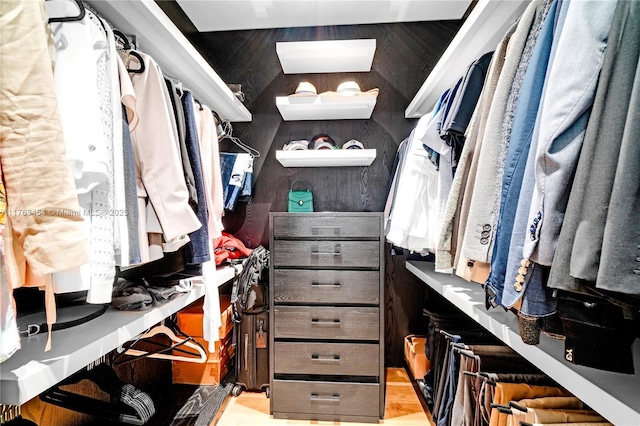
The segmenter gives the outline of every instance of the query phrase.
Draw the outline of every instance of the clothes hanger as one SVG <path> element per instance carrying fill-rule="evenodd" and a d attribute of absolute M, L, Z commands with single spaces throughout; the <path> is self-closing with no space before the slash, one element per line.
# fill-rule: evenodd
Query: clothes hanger
<path fill-rule="evenodd" d="M 135 358 L 119 362 L 115 361 L 121 357 L 119 355 L 114 361 L 114 365 L 121 365 L 142 357 L 199 363 L 204 363 L 207 359 L 207 355 L 203 347 L 190 336 L 186 336 L 184 333 L 180 332 L 186 338 L 179 338 L 173 330 L 166 325 L 163 322 L 134 339 L 132 345 L 127 348 L 120 347 L 119 350 L 123 351 L 120 355 L 129 355 Z M 160 343 L 150 340 L 147 342 L 164 346 L 156 351 L 147 351 L 131 348 L 140 340 L 146 339 L 163 334 L 168 337 L 173 343 L 169 346 L 165 346 Z M 192 356 L 184 356 L 165 353 L 170 351 L 175 351 L 191 355 Z M 185 351 L 184 347 L 190 348 L 195 350 L 195 352 Z"/>
<path fill-rule="evenodd" d="M 222 129 L 222 133 L 219 137 L 219 142 L 225 140 L 229 140 L 232 142 L 242 150 L 250 155 L 253 160 L 260 157 L 260 152 L 254 148 L 244 143 L 238 138 L 232 135 L 233 131 L 232 126 L 230 122 L 221 120 L 219 116 L 214 112 L 216 119 L 218 119 Z"/>
<path fill-rule="evenodd" d="M 437 331 L 448 339 L 451 340 L 457 339 L 460 340 L 461 338 L 462 337 L 458 335 L 454 335 L 447 332 L 444 330 L 440 329 Z"/>
<path fill-rule="evenodd" d="M 79 13 L 77 16 L 65 17 L 55 17 L 49 18 L 48 23 L 64 22 L 69 22 L 80 21 L 85 18 L 86 11 L 83 3 L 79 0 L 71 0 L 79 7 Z"/>
<path fill-rule="evenodd" d="M 130 41 L 126 35 L 119 30 L 113 28 L 113 32 L 116 39 L 116 42 L 120 44 L 119 48 L 137 59 L 140 65 L 138 69 L 127 68 L 127 71 L 133 73 L 144 73 L 146 68 L 144 61 L 140 54 L 137 51 L 133 50 L 135 47 Z"/>
<path fill-rule="evenodd" d="M 183 83 L 177 78 L 166 73 L 163 73 L 163 77 L 167 80 L 169 80 L 173 85 L 177 94 L 178 94 L 179 98 L 182 98 L 186 90 L 188 90 L 183 87 Z"/>
<path fill-rule="evenodd" d="M 116 36 L 116 42 L 119 42 L 122 46 L 122 48 L 126 50 L 130 50 L 134 48 L 133 44 L 131 44 L 131 43 L 126 35 L 119 30 L 115 29 L 113 29 L 114 36 Z"/>
<path fill-rule="evenodd" d="M 113 369 L 106 364 L 102 363 L 90 369 L 81 370 L 41 394 L 40 399 L 46 402 L 79 412 L 107 420 L 136 425 L 144 425 L 155 413 L 155 406 L 149 395 L 141 391 L 130 384 L 121 381 Z M 96 399 L 60 388 L 61 386 L 79 383 L 83 380 L 88 380 L 94 383 L 103 391 L 111 396 L 112 402 Z"/>
<path fill-rule="evenodd" d="M 145 71 L 145 64 L 143 59 L 139 53 L 133 50 L 131 50 L 127 53 L 132 56 L 133 56 L 138 59 L 140 65 L 140 69 L 133 69 L 127 68 L 127 71 L 133 73 L 137 73 L 137 74 L 146 72 Z"/>

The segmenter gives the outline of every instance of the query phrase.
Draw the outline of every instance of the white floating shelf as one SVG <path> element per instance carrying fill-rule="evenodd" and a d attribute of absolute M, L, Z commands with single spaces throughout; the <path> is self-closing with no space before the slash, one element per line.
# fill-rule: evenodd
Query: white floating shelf
<path fill-rule="evenodd" d="M 364 92 L 353 96 L 327 95 L 322 95 L 298 97 L 294 95 L 290 96 L 276 97 L 276 104 L 284 121 L 315 120 L 367 119 L 371 117 L 377 98 L 377 92 L 371 93 Z"/>
<path fill-rule="evenodd" d="M 376 45 L 376 39 L 359 39 L 353 40 L 302 41 L 298 42 L 276 42 L 276 49 L 284 74 L 322 73 L 353 72 L 370 72 Z"/>
<path fill-rule="evenodd" d="M 520 336 L 517 315 L 499 308 L 489 310 L 485 308 L 485 292 L 479 284 L 468 282 L 456 276 L 435 272 L 433 263 L 422 261 L 406 261 L 406 268 L 427 285 L 443 296 L 459 309 L 485 328 L 590 407 L 615 425 L 640 425 L 640 400 L 638 393 L 640 382 L 640 375 L 637 371 L 640 359 L 640 340 L 636 340 L 632 348 L 636 370 L 636 374 L 625 374 L 607 371 L 569 363 L 564 358 L 564 341 L 549 338 L 542 332 L 539 345 L 526 345 Z"/>
<path fill-rule="evenodd" d="M 368 166 L 373 162 L 376 157 L 376 149 L 358 149 L 328 150 L 314 150 L 276 151 L 276 159 L 285 167 L 335 167 L 358 166 Z"/>

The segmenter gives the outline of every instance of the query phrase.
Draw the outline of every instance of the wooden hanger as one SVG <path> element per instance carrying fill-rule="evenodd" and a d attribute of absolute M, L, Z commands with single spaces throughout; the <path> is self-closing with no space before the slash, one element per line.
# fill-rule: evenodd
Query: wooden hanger
<path fill-rule="evenodd" d="M 130 347 L 121 350 L 125 351 L 120 355 L 128 355 L 135 358 L 120 362 L 114 362 L 114 366 L 127 363 L 142 357 L 199 363 L 204 363 L 207 359 L 207 355 L 203 347 L 190 336 L 187 336 L 179 330 L 179 333 L 187 337 L 179 338 L 173 330 L 162 322 L 162 323 L 133 339 L 133 343 Z M 166 346 L 152 340 L 147 341 L 162 346 L 162 349 L 155 351 L 146 351 L 132 348 L 136 343 L 141 340 L 163 334 L 168 337 L 173 342 L 170 346 Z M 175 352 L 180 352 L 191 356 L 185 356 L 166 353 L 170 351 Z M 195 350 L 194 352 L 184 350 L 185 347 Z"/>

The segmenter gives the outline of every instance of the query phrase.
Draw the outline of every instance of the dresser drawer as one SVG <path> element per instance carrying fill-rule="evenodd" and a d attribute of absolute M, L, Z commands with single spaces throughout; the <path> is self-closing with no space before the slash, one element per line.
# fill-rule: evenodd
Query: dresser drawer
<path fill-rule="evenodd" d="M 294 306 L 273 306 L 275 329 L 274 334 L 275 338 L 331 339 L 344 340 L 379 340 L 379 307 L 338 307 Z"/>
<path fill-rule="evenodd" d="M 372 416 L 378 417 L 380 403 L 379 384 L 318 382 L 274 380 L 271 391 L 272 397 L 272 408 L 275 416 L 275 412 L 319 414 L 324 416 L 329 415 Z"/>
<path fill-rule="evenodd" d="M 380 243 L 376 241 L 318 241 L 274 240 L 271 254 L 274 267 L 314 267 L 337 268 L 379 268 Z"/>
<path fill-rule="evenodd" d="M 274 274 L 274 280 L 272 288 L 275 303 L 312 303 L 335 304 L 379 304 L 380 292 L 379 271 L 318 270 L 275 269 Z"/>
<path fill-rule="evenodd" d="M 321 216 L 305 214 L 295 215 L 275 216 L 273 219 L 273 238 L 334 238 L 338 239 L 343 238 L 379 238 L 381 233 L 381 220 L 379 216 L 375 215 L 359 215 L 347 216 L 331 215 Z"/>
<path fill-rule="evenodd" d="M 379 364 L 379 345 L 375 344 L 341 343 L 279 342 L 275 342 L 274 358 L 275 364 L 274 373 L 280 374 L 339 375 L 366 376 L 376 376 L 380 375 Z"/>

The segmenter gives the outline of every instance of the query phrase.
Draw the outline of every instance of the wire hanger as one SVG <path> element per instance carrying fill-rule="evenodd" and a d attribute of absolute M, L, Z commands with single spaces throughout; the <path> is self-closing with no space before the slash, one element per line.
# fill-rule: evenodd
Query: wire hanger
<path fill-rule="evenodd" d="M 219 116 L 216 112 L 213 112 L 215 117 L 218 121 L 222 129 L 222 133 L 218 137 L 220 142 L 224 140 L 229 140 L 232 142 L 242 150 L 250 155 L 253 160 L 260 157 L 260 152 L 254 148 L 244 143 L 238 138 L 233 135 L 233 128 L 230 122 L 221 120 Z"/>
<path fill-rule="evenodd" d="M 172 328 L 169 327 L 163 322 L 144 333 L 133 339 L 132 344 L 127 348 L 118 348 L 123 352 L 113 361 L 114 365 L 119 365 L 128 363 L 136 359 L 147 357 L 150 358 L 199 363 L 203 363 L 207 361 L 207 356 L 206 352 L 202 346 L 190 336 L 188 336 L 178 329 L 176 324 L 172 324 L 184 338 L 178 337 Z M 152 340 L 147 341 L 162 347 L 155 351 L 146 351 L 132 348 L 134 345 L 141 340 L 150 338 L 162 334 L 166 335 L 173 343 L 168 346 Z M 134 357 L 130 359 L 118 362 L 116 361 L 123 355 L 128 355 Z M 167 353 L 168 351 L 182 353 L 189 356 L 171 354 Z M 194 350 L 195 352 L 185 350 L 184 348 L 189 348 Z"/>
<path fill-rule="evenodd" d="M 180 98 L 182 98 L 184 94 L 186 89 L 183 87 L 183 83 L 177 78 L 170 75 L 166 73 L 163 73 L 163 76 L 174 84 L 176 92 Z"/>
<path fill-rule="evenodd" d="M 84 5 L 80 0 L 71 0 L 79 7 L 79 13 L 77 16 L 63 17 L 55 17 L 49 18 L 48 23 L 64 22 L 69 22 L 80 21 L 84 19 L 86 12 Z"/>

